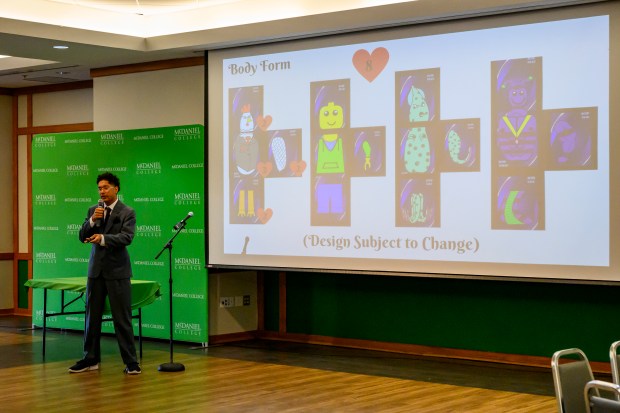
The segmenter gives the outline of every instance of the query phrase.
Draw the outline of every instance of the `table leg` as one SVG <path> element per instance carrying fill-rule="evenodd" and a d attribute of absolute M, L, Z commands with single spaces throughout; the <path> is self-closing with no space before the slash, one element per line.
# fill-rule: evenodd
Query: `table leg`
<path fill-rule="evenodd" d="M 140 361 L 142 361 L 143 352 L 142 341 L 142 315 L 141 308 L 139 308 L 138 311 L 139 329 L 138 327 L 139 335 L 139 345 Z"/>
<path fill-rule="evenodd" d="M 43 337 L 42 350 L 42 354 L 43 358 L 45 358 L 46 346 L 46 330 L 47 308 L 47 288 L 43 288 L 44 298 L 43 319 Z"/>

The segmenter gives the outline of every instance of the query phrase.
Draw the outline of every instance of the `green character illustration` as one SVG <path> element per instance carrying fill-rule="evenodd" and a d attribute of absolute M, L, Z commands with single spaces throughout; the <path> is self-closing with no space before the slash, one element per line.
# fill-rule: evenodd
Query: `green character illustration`
<path fill-rule="evenodd" d="M 338 133 L 324 133 L 318 143 L 317 164 L 317 173 L 327 174 L 332 173 L 344 173 L 344 156 L 342 139 Z M 329 130 L 342 128 L 344 124 L 344 117 L 342 107 L 333 103 L 335 102 L 329 102 L 327 106 L 323 106 L 320 110 L 319 125 L 322 130 Z"/>
<path fill-rule="evenodd" d="M 416 121 L 429 121 L 429 110 L 424 91 L 415 87 L 411 87 L 407 97 L 410 108 L 409 120 L 413 122 Z"/>
<path fill-rule="evenodd" d="M 430 144 L 424 127 L 420 127 L 418 128 L 411 128 L 408 133 L 404 157 L 406 172 L 426 173 L 430 165 Z"/>
<path fill-rule="evenodd" d="M 362 144 L 362 149 L 365 155 L 365 159 L 364 168 L 365 171 L 371 168 L 371 160 L 370 162 L 371 156 L 371 147 L 369 142 L 365 140 Z"/>
<path fill-rule="evenodd" d="M 344 173 L 344 155 L 342 138 L 336 133 L 324 133 L 318 143 L 317 164 L 317 173 L 327 174 L 334 173 Z M 327 105 L 320 108 L 319 126 L 323 130 L 338 129 L 344 127 L 344 117 L 342 107 L 331 102 Z M 368 141 L 362 142 L 362 149 L 365 155 L 364 170 L 371 169 L 371 147 Z"/>
<path fill-rule="evenodd" d="M 455 131 L 451 130 L 448 135 L 448 144 L 449 154 L 453 162 L 457 164 L 464 164 L 468 159 L 460 159 L 459 156 L 461 149 L 462 141 L 460 136 Z"/>
<path fill-rule="evenodd" d="M 417 127 L 409 130 L 407 138 L 404 159 L 407 172 L 426 173 L 430 165 L 430 145 L 425 127 Z M 408 101 L 410 108 L 409 120 L 413 122 L 422 121 L 428 121 L 429 117 L 429 112 L 425 97 L 423 90 L 412 87 L 408 95 Z"/>
<path fill-rule="evenodd" d="M 424 195 L 421 193 L 412 193 L 410 199 L 411 213 L 410 211 L 409 221 L 412 223 L 423 223 L 427 220 L 426 214 L 424 208 Z"/>

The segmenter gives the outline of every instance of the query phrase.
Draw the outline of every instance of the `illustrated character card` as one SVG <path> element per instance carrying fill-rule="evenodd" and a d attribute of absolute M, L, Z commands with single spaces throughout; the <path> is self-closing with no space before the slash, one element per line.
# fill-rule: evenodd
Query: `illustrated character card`
<path fill-rule="evenodd" d="M 397 149 L 396 166 L 398 173 L 403 174 L 431 174 L 435 172 L 436 168 L 436 150 L 438 139 L 438 129 L 435 124 L 424 123 L 425 126 L 412 125 L 412 127 L 402 128 L 398 128 L 399 135 L 397 141 L 399 145 Z"/>
<path fill-rule="evenodd" d="M 398 201 L 396 204 L 396 221 L 395 225 L 398 227 L 440 227 L 440 204 L 439 200 L 440 192 L 440 185 L 438 179 L 431 177 L 425 178 L 417 178 L 413 179 L 399 178 L 397 185 L 399 189 L 398 194 Z"/>
<path fill-rule="evenodd" d="M 548 110 L 544 111 L 549 142 L 546 170 L 597 170 L 597 149 L 598 111 L 596 107 L 585 107 L 583 108 L 569 108 Z"/>
<path fill-rule="evenodd" d="M 265 210 L 264 201 L 264 179 L 255 178 L 253 179 L 238 178 L 231 181 L 230 202 L 230 210 L 229 212 L 231 224 L 258 224 L 261 220 L 261 213 Z"/>
<path fill-rule="evenodd" d="M 352 128 L 350 132 L 352 147 L 350 168 L 349 172 L 350 176 L 360 177 L 369 176 L 385 176 L 386 171 L 385 158 L 386 153 L 385 142 L 385 127 L 379 127 Z"/>
<path fill-rule="evenodd" d="M 538 57 L 493 61 L 491 65 L 492 75 L 492 131 L 494 135 L 493 157 L 496 167 L 503 168 L 515 167 L 520 168 L 530 168 L 538 166 L 540 162 L 541 140 L 539 135 L 542 94 L 542 58 Z"/>
<path fill-rule="evenodd" d="M 311 100 L 310 115 L 311 131 L 313 135 L 324 133 L 327 131 L 337 132 L 337 129 L 347 128 L 350 127 L 350 79 L 337 79 L 324 81 L 310 82 L 310 88 Z"/>
<path fill-rule="evenodd" d="M 348 79 L 314 82 L 310 84 L 311 111 L 310 118 L 311 128 L 312 168 L 312 179 L 314 187 L 311 194 L 312 200 L 312 225 L 350 225 L 350 194 L 349 171 L 353 165 L 346 165 L 350 157 L 349 150 L 353 145 L 349 136 L 350 120 L 350 83 Z"/>
<path fill-rule="evenodd" d="M 229 154 L 231 174 L 231 178 L 236 177 L 246 177 L 251 176 L 256 173 L 256 167 L 258 163 L 260 152 L 259 143 L 256 134 L 258 127 L 258 122 L 263 114 L 263 86 L 249 87 L 229 89 Z"/>
<path fill-rule="evenodd" d="M 285 177 L 301 176 L 307 164 L 302 159 L 302 150 L 301 146 L 302 142 L 302 138 L 301 129 L 287 129 L 285 130 L 275 130 L 267 132 L 268 150 L 267 158 L 272 166 L 269 176 L 270 178 Z"/>
<path fill-rule="evenodd" d="M 266 135 L 257 127 L 263 116 L 263 86 L 258 86 L 229 89 L 229 144 L 230 220 L 230 224 L 257 223 L 257 210 L 264 207 L 264 180 L 260 179 L 259 168 L 261 159 L 265 151 L 261 144 Z"/>
<path fill-rule="evenodd" d="M 350 100 L 349 79 L 311 83 L 311 146 L 313 150 L 312 167 L 313 175 L 336 174 L 341 174 L 345 172 L 344 156 L 346 143 L 343 137 L 343 131 L 350 127 Z"/>
<path fill-rule="evenodd" d="M 350 179 L 344 179 L 343 174 L 330 174 L 326 175 L 317 175 L 313 178 L 311 192 L 312 190 L 311 203 L 311 224 L 314 226 L 350 226 Z"/>
<path fill-rule="evenodd" d="M 544 230 L 545 226 L 544 193 L 545 195 L 544 182 L 544 174 L 534 175 L 499 176 L 494 179 L 494 190 L 495 196 L 492 200 L 493 204 L 493 229 L 530 230 Z"/>
<path fill-rule="evenodd" d="M 399 127 L 405 127 L 412 123 L 432 121 L 440 119 L 440 85 L 439 68 L 395 72 L 395 91 L 396 125 Z"/>
<path fill-rule="evenodd" d="M 441 130 L 442 143 L 440 147 L 438 145 L 438 157 L 439 170 L 442 172 L 447 172 L 480 171 L 480 119 L 459 119 L 442 121 L 440 126 Z"/>

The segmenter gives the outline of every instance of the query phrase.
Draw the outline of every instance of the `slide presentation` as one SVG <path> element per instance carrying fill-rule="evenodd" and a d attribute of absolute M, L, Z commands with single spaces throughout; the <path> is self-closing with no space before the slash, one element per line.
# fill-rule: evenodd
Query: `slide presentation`
<path fill-rule="evenodd" d="M 356 271 L 404 275 L 443 274 L 600 280 L 620 280 L 620 272 L 612 266 L 610 155 L 610 15 L 592 15 L 534 22 L 499 24 L 501 16 L 468 30 L 452 28 L 448 22 L 425 31 L 425 25 L 208 52 L 209 122 L 208 148 L 209 186 L 209 265 L 312 270 Z"/>

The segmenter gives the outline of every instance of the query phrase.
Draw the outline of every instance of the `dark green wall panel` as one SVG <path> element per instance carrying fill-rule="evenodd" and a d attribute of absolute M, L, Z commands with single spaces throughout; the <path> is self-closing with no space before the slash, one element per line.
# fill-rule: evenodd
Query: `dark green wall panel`
<path fill-rule="evenodd" d="M 266 272 L 264 274 L 264 318 L 265 330 L 270 331 L 279 331 L 279 276 L 277 272 Z"/>
<path fill-rule="evenodd" d="M 21 309 L 28 309 L 28 288 L 24 285 L 28 279 L 28 260 L 18 260 L 18 280 L 17 291 L 18 301 L 17 306 Z"/>
<path fill-rule="evenodd" d="M 529 282 L 474 280 L 289 272 L 287 276 L 287 332 L 452 348 L 550 357 L 555 350 L 571 347 L 578 347 L 584 350 L 591 360 L 607 361 L 609 345 L 620 338 L 617 316 L 620 312 L 619 287 Z M 277 330 L 277 313 L 272 302 L 277 300 L 277 275 L 267 273 L 265 278 L 266 330 Z"/>

